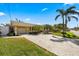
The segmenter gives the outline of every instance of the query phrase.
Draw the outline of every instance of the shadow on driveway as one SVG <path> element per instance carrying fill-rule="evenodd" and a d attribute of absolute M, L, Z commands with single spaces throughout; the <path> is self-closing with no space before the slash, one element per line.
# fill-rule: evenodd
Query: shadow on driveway
<path fill-rule="evenodd" d="M 69 41 L 77 45 L 79 45 L 79 39 L 75 39 L 63 38 L 53 37 L 56 39 L 50 39 L 51 41 L 56 42 L 64 42 Z"/>
<path fill-rule="evenodd" d="M 50 39 L 50 40 L 55 42 L 59 42 L 70 41 L 68 39 L 62 38 L 57 38 L 57 40 L 55 39 Z"/>

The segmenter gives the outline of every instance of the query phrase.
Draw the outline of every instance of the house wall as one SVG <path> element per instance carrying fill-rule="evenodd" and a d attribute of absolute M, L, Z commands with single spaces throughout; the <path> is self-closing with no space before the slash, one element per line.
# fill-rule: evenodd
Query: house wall
<path fill-rule="evenodd" d="M 2 26 L 0 27 L 1 35 L 7 35 L 9 32 L 9 26 Z"/>
<path fill-rule="evenodd" d="M 15 35 L 19 35 L 17 34 L 21 35 L 19 34 L 24 34 L 28 33 L 32 31 L 32 27 L 22 27 L 18 26 L 20 27 L 17 26 L 12 27 L 14 28 Z"/>
<path fill-rule="evenodd" d="M 11 21 L 11 26 L 13 27 L 15 35 L 25 34 L 31 32 L 32 30 L 32 28 L 35 24 L 26 23 L 22 22 Z"/>

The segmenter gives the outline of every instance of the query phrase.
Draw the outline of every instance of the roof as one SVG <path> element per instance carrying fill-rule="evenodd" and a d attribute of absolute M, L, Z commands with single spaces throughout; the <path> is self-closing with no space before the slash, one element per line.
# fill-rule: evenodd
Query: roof
<path fill-rule="evenodd" d="M 14 26 L 22 26 L 24 27 L 29 26 L 33 26 L 37 24 L 35 24 L 25 23 L 23 22 L 11 21 L 11 25 Z"/>

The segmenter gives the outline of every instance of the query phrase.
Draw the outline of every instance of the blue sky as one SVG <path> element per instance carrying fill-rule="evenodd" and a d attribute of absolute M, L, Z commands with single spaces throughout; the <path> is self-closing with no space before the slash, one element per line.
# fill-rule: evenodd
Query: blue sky
<path fill-rule="evenodd" d="M 69 7 L 70 6 L 75 5 L 77 7 L 76 10 L 79 11 L 79 4 L 74 4 L 60 3 L 6 3 L 8 4 L 4 3 L 0 3 L 0 25 L 1 23 L 5 24 L 10 22 L 10 20 L 15 20 L 15 18 L 16 18 L 27 23 L 43 24 L 53 24 L 51 25 L 56 24 L 63 22 L 62 21 L 62 19 L 60 18 L 56 21 L 55 22 L 55 17 L 58 13 L 55 11 L 58 9 L 64 8 L 65 9 Z M 73 19 L 72 21 L 68 23 L 68 27 L 73 27 L 77 26 L 77 25 L 79 22 L 77 22 Z M 11 15 L 11 19 L 10 17 Z"/>

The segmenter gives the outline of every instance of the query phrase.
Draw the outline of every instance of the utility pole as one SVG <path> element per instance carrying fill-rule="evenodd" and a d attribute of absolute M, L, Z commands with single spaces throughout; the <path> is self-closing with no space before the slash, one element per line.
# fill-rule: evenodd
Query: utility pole
<path fill-rule="evenodd" d="M 11 22 L 11 12 L 10 5 L 8 3 L 7 7 L 9 18 Z"/>

